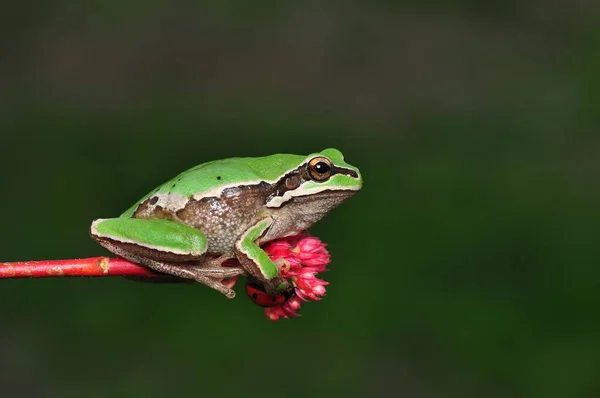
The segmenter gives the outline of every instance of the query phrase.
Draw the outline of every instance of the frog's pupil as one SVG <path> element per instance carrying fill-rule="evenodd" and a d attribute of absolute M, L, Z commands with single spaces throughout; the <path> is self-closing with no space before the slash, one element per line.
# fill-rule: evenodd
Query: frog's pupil
<path fill-rule="evenodd" d="M 326 164 L 328 163 L 322 162 L 318 162 L 315 166 L 315 171 L 320 174 L 324 174 L 328 172 L 330 169 L 329 165 Z"/>
<path fill-rule="evenodd" d="M 257 299 L 258 298 L 258 294 L 256 293 L 252 293 L 252 297 L 253 299 Z"/>

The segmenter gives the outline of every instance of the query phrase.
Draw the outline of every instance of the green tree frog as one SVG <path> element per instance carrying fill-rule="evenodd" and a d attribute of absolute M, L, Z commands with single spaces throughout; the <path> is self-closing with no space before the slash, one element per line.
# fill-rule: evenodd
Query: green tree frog
<path fill-rule="evenodd" d="M 222 279 L 242 274 L 257 280 L 271 295 L 289 288 L 288 283 L 281 275 L 277 266 L 259 246 L 265 242 L 293 235 L 305 230 L 362 188 L 362 177 L 358 169 L 345 162 L 341 152 L 331 148 L 307 156 L 288 154 L 276 154 L 264 157 L 223 159 L 201 164 L 184 172 L 153 190 L 117 218 L 99 219 L 93 221 L 90 230 L 91 236 L 109 251 L 120 257 L 162 273 L 199 282 L 216 290 L 232 299 L 236 292 L 220 283 Z M 223 267 L 223 263 L 230 259 L 237 259 L 242 267 Z"/>

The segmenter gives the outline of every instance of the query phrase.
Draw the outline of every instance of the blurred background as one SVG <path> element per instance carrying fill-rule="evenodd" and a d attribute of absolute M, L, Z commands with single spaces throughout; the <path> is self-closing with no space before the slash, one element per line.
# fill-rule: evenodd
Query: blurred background
<path fill-rule="evenodd" d="M 288 152 L 304 154 L 335 146 L 364 173 L 365 189 L 310 230 L 329 244 L 333 262 L 324 278 L 331 282 L 326 300 L 304 305 L 301 318 L 269 322 L 237 285 L 238 297 L 231 302 L 210 289 L 194 286 L 140 284 L 121 279 L 0 280 L 0 397 L 162 397 L 213 396 L 591 397 L 600 396 L 600 320 L 598 316 L 600 196 L 600 5 L 593 1 L 412 1 L 254 2 L 231 0 L 175 3 L 164 1 L 55 1 L 14 2 L 0 12 L 0 166 L 2 173 L 0 261 L 88 257 L 108 254 L 87 236 L 93 218 L 116 216 L 154 187 L 192 165 L 219 158 Z"/>

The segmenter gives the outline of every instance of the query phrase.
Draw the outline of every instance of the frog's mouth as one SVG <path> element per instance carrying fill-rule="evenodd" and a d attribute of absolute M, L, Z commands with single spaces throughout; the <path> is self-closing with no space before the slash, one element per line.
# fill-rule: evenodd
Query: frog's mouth
<path fill-rule="evenodd" d="M 344 201 L 357 193 L 359 190 L 324 190 L 317 193 L 308 193 L 305 195 L 299 196 L 295 196 L 284 202 L 278 207 L 293 208 L 302 208 L 297 211 L 304 213 L 326 213 L 338 206 Z"/>
<path fill-rule="evenodd" d="M 360 184 L 355 186 L 342 186 L 336 187 L 326 186 L 309 189 L 304 189 L 300 188 L 286 192 L 280 196 L 273 196 L 267 201 L 266 206 L 272 208 L 277 208 L 282 206 L 291 201 L 296 200 L 299 198 L 314 198 L 315 200 L 319 200 L 319 198 L 334 198 L 339 197 L 343 200 L 355 194 L 361 188 Z"/>

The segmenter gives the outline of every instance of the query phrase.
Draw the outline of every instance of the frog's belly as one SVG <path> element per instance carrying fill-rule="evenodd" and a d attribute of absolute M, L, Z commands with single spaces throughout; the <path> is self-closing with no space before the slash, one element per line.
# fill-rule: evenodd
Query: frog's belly
<path fill-rule="evenodd" d="M 203 225 L 201 228 L 202 232 L 206 235 L 208 243 L 208 249 L 207 254 L 212 255 L 229 255 L 234 256 L 234 250 L 236 242 L 240 239 L 249 226 L 233 225 L 226 223 L 216 224 Z"/>
<path fill-rule="evenodd" d="M 224 254 L 233 255 L 236 242 L 242 237 L 244 233 L 262 218 L 262 201 L 256 195 L 242 198 L 238 197 L 230 198 L 209 198 L 198 201 L 192 201 L 183 209 L 175 213 L 178 220 L 202 231 L 207 238 L 208 244 L 208 254 L 219 255 Z"/>

